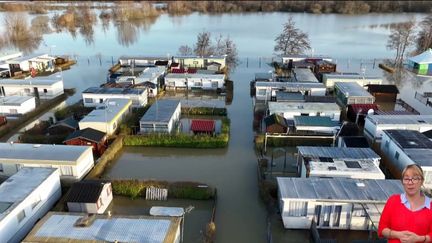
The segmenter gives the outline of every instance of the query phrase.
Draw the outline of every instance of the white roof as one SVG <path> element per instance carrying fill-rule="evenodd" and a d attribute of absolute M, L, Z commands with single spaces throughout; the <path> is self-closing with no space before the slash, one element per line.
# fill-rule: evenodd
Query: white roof
<path fill-rule="evenodd" d="M 211 79 L 215 79 L 224 80 L 225 76 L 224 74 L 204 74 L 202 73 L 186 74 L 170 73 L 166 75 L 165 78 L 178 78 L 182 79 L 187 78 L 194 78 Z"/>
<path fill-rule="evenodd" d="M 140 216 L 120 216 L 94 215 L 94 220 L 90 220 L 90 223 L 84 227 L 79 227 L 73 225 L 87 214 L 79 213 L 49 212 L 33 229 L 27 237 L 21 242 L 56 242 L 60 241 L 65 242 L 83 241 L 90 242 L 129 242 L 152 243 L 174 243 L 175 237 L 178 232 L 180 222 L 180 218 L 176 217 L 162 217 Z"/>
<path fill-rule="evenodd" d="M 319 160 L 313 160 L 309 162 L 310 174 L 316 176 L 320 176 L 343 177 L 363 179 L 385 179 L 385 175 L 383 173 L 375 163 L 373 159 L 362 159 L 340 160 L 333 160 L 333 162 L 323 162 Z"/>
<path fill-rule="evenodd" d="M 260 81 L 255 83 L 255 87 L 258 88 L 268 88 L 283 89 L 286 91 L 298 91 L 302 90 L 321 89 L 326 89 L 324 85 L 325 84 L 313 82 L 266 82 Z"/>
<path fill-rule="evenodd" d="M 4 97 L 0 97 L 0 106 L 19 106 L 26 102 L 27 101 L 32 99 L 35 100 L 35 97 L 31 96 L 8 96 Z"/>
<path fill-rule="evenodd" d="M 278 113 L 293 112 L 297 111 L 305 113 L 316 112 L 316 111 L 323 112 L 329 111 L 333 112 L 336 111 L 340 111 L 340 107 L 335 103 L 321 103 L 315 102 L 311 103 L 303 102 L 299 103 L 291 102 L 268 102 L 268 106 L 269 108 L 270 114 Z"/>
<path fill-rule="evenodd" d="M 51 86 L 59 82 L 63 82 L 62 78 L 60 77 L 55 77 L 51 76 L 49 77 L 41 77 L 26 79 L 0 79 L 0 85 L 11 85 L 15 86 L 18 85 L 29 86 L 36 85 L 47 86 Z"/>
<path fill-rule="evenodd" d="M 292 199 L 341 202 L 358 203 L 382 203 L 384 204 L 391 195 L 403 193 L 403 187 L 400 180 L 378 180 L 366 179 L 336 178 L 303 178 L 281 177 L 277 177 L 278 186 L 281 198 L 282 199 Z"/>
<path fill-rule="evenodd" d="M 369 115 L 365 118 L 370 121 L 374 124 L 376 125 L 385 124 L 402 124 L 431 125 L 432 123 L 432 115 Z"/>
<path fill-rule="evenodd" d="M 295 68 L 294 67 L 293 72 L 295 75 L 296 80 L 299 82 L 319 82 L 318 80 L 309 68 Z"/>
<path fill-rule="evenodd" d="M 358 83 L 354 82 L 335 82 L 335 89 L 340 91 L 346 97 L 369 97 L 373 98 L 374 97 L 361 86 Z"/>
<path fill-rule="evenodd" d="M 129 107 L 132 103 L 133 102 L 129 99 L 112 98 L 110 99 L 106 99 L 104 103 L 102 103 L 102 105 L 97 107 L 82 119 L 80 122 L 104 122 L 104 123 L 108 122 L 112 122 L 125 107 Z"/>
<path fill-rule="evenodd" d="M 26 198 L 41 184 L 53 173 L 58 169 L 54 168 L 46 168 L 28 167 L 24 167 L 1 184 L 0 185 L 0 222 L 4 216 L 10 213 L 13 208 Z"/>
<path fill-rule="evenodd" d="M 93 148 L 90 146 L 56 145 L 36 144 L 12 143 L 14 144 L 6 143 L 0 143 L 0 160 L 2 163 L 7 161 L 18 162 L 38 161 L 52 163 L 74 163 L 87 151 Z"/>
<path fill-rule="evenodd" d="M 432 50 L 430 47 L 429 49 L 422 53 L 416 56 L 412 57 L 411 56 L 408 60 L 415 62 L 415 63 L 424 64 L 432 63 Z"/>

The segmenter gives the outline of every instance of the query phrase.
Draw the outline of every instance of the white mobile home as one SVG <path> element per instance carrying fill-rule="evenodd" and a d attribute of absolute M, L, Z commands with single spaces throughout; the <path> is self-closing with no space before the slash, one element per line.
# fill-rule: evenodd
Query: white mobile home
<path fill-rule="evenodd" d="M 416 164 L 422 167 L 425 177 L 424 186 L 429 189 L 432 189 L 432 141 L 426 136 L 417 131 L 407 130 L 385 130 L 382 139 L 381 148 L 380 146 L 381 151 L 387 159 L 388 163 L 386 167 L 395 178 L 401 178 L 401 173 L 406 166 L 410 164 Z"/>
<path fill-rule="evenodd" d="M 368 115 L 365 120 L 364 131 L 364 135 L 373 143 L 380 143 L 383 135 L 384 130 L 392 129 L 413 130 L 421 132 L 432 130 L 432 115 Z"/>
<path fill-rule="evenodd" d="M 29 233 L 38 220 L 44 216 L 54 205 L 61 198 L 61 188 L 58 169 L 50 168 L 27 168 L 23 168 L 0 185 L 0 242 L 11 242 L 9 243 L 20 242 Z"/>
<path fill-rule="evenodd" d="M 175 127 L 180 118 L 181 110 L 181 104 L 179 100 L 158 100 L 153 104 L 143 116 L 140 120 L 140 133 L 171 133 Z"/>
<path fill-rule="evenodd" d="M 77 182 L 72 185 L 66 197 L 65 201 L 69 212 L 79 212 L 97 214 L 103 214 L 110 204 L 113 199 L 112 189 L 111 182 L 107 181 L 97 180 L 82 180 L 84 181 Z"/>
<path fill-rule="evenodd" d="M 17 58 L 22 56 L 24 54 L 21 52 L 8 52 L 6 53 L 0 53 L 0 62 L 2 62 L 13 59 Z"/>
<path fill-rule="evenodd" d="M 163 217 L 132 215 L 127 216 L 98 214 L 90 215 L 82 213 L 49 212 L 33 229 L 29 234 L 22 242 L 25 243 L 47 243 L 70 242 L 129 242 L 152 243 L 180 243 L 180 229 L 181 217 Z"/>
<path fill-rule="evenodd" d="M 323 79 L 322 77 L 323 83 L 329 90 L 333 90 L 336 82 L 355 82 L 361 86 L 365 86 L 369 84 L 380 84 L 382 83 L 382 79 L 378 77 L 372 76 L 366 76 L 356 73 L 323 73 Z"/>
<path fill-rule="evenodd" d="M 384 175 L 379 168 L 381 158 L 371 148 L 352 148 L 308 146 L 298 146 L 298 155 L 297 159 L 298 171 L 298 175 L 303 178 L 308 177 L 344 177 L 362 179 L 385 179 Z"/>
<path fill-rule="evenodd" d="M 317 83 L 311 82 L 307 83 L 287 82 L 255 82 L 255 96 L 257 100 L 272 100 L 276 99 L 276 91 L 293 92 L 299 92 L 303 95 L 308 96 L 325 96 L 326 92 L 326 89 L 322 83 Z"/>
<path fill-rule="evenodd" d="M 119 62 L 121 66 L 152 66 L 156 64 L 158 63 L 156 62 L 168 62 L 168 65 L 171 61 L 170 57 L 165 56 L 122 56 L 119 58 Z"/>
<path fill-rule="evenodd" d="M 58 168 L 61 180 L 68 180 L 73 181 L 82 179 L 90 170 L 94 164 L 92 150 L 91 146 L 54 145 L 39 144 L 8 143 L 0 143 L 0 175 L 5 176 L 9 176 L 17 172 L 23 167 L 39 167 Z"/>
<path fill-rule="evenodd" d="M 368 92 L 361 86 L 354 82 L 336 82 L 335 85 L 335 95 L 338 103 L 343 107 L 352 104 L 373 104 L 375 101 L 375 97 Z"/>
<path fill-rule="evenodd" d="M 0 97 L 0 113 L 1 115 L 5 115 L 11 117 L 15 116 L 19 116 L 29 112 L 35 109 L 36 105 L 35 97 L 27 96 L 7 96 L 5 97 Z"/>
<path fill-rule="evenodd" d="M 83 101 L 84 107 L 92 107 L 103 106 L 107 99 L 111 99 L 115 98 L 122 99 L 130 99 L 132 102 L 132 107 L 144 107 L 147 103 L 147 89 L 125 88 L 109 88 L 95 87 L 91 87 L 82 92 Z"/>
<path fill-rule="evenodd" d="M 0 79 L 0 96 L 11 96 L 15 95 L 22 96 L 33 96 L 37 98 L 44 99 L 51 99 L 56 97 L 64 93 L 63 79 L 59 77 L 35 77 L 37 78 L 23 79 Z"/>
<path fill-rule="evenodd" d="M 310 229 L 312 221 L 315 221 L 317 229 L 371 230 L 377 230 L 380 216 L 386 202 L 391 195 L 403 193 L 403 188 L 400 180 L 383 180 L 340 178 L 288 178 L 277 177 L 279 204 L 283 223 L 285 228 L 290 229 Z"/>
<path fill-rule="evenodd" d="M 86 116 L 79 122 L 79 126 L 80 130 L 87 128 L 91 128 L 105 133 L 108 135 L 113 135 L 123 120 L 130 112 L 132 101 L 128 99 L 106 99 L 102 105 L 97 107 Z"/>
<path fill-rule="evenodd" d="M 9 68 L 12 76 L 17 72 L 26 71 L 30 71 L 31 67 L 37 70 L 53 70 L 54 64 L 54 58 L 49 56 L 48 54 L 31 54 L 33 55 L 23 56 L 7 60 L 6 61 L 7 64 L 9 64 Z"/>
<path fill-rule="evenodd" d="M 220 69 L 224 68 L 226 65 L 226 56 L 209 56 L 205 57 L 195 56 L 174 56 L 173 59 L 175 63 L 179 63 L 181 67 L 200 68 L 209 68 L 207 67 L 211 64 L 217 63 L 220 64 Z"/>
<path fill-rule="evenodd" d="M 225 81 L 225 74 L 203 74 L 199 73 L 189 74 L 184 74 L 170 73 L 165 76 L 165 82 L 166 88 L 171 89 L 178 89 L 176 88 L 185 89 L 196 89 L 211 90 L 215 90 L 223 88 Z"/>
<path fill-rule="evenodd" d="M 298 55 L 288 55 L 286 56 L 282 56 L 282 62 L 283 64 L 287 64 L 291 61 L 296 62 L 300 61 L 304 61 L 308 59 L 315 60 L 325 60 L 331 62 L 332 62 L 332 59 L 330 57 L 324 56 L 316 56 Z"/>
<path fill-rule="evenodd" d="M 326 116 L 330 117 L 334 121 L 339 121 L 340 117 L 340 112 L 341 114 L 340 107 L 335 103 L 309 103 L 303 102 L 299 103 L 289 102 L 268 102 L 268 115 L 277 114 L 282 115 L 286 119 L 293 119 L 294 116 Z"/>

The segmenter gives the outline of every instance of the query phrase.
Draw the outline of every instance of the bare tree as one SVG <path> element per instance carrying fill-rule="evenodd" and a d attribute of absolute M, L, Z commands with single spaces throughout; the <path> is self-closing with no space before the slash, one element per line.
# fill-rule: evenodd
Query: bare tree
<path fill-rule="evenodd" d="M 226 61 L 228 66 L 231 67 L 235 67 L 238 63 L 238 58 L 237 49 L 236 45 L 230 37 L 228 36 L 224 39 L 223 35 L 219 35 L 216 39 L 216 44 L 214 48 L 215 49 L 214 53 L 221 56 L 226 55 Z"/>
<path fill-rule="evenodd" d="M 432 15 L 428 15 L 430 16 L 425 17 L 420 24 L 420 30 L 417 35 L 416 45 L 416 49 L 417 53 L 421 53 L 432 47 Z"/>
<path fill-rule="evenodd" d="M 194 47 L 194 51 L 196 55 L 201 56 L 208 56 L 213 54 L 214 53 L 211 41 L 211 36 L 210 32 L 202 31 L 204 32 L 199 33 L 197 37 L 197 41 Z"/>
<path fill-rule="evenodd" d="M 414 44 L 415 37 L 414 34 L 414 25 L 416 21 L 412 20 L 407 22 L 398 24 L 392 27 L 391 28 L 391 33 L 388 40 L 387 44 L 387 48 L 391 50 L 396 50 L 396 54 L 394 62 L 395 66 L 399 67 L 402 66 L 405 52 L 410 46 Z"/>
<path fill-rule="evenodd" d="M 293 54 L 295 55 L 304 53 L 304 51 L 310 49 L 310 43 L 307 34 L 299 29 L 295 27 L 295 23 L 291 16 L 285 24 L 284 24 L 282 33 L 278 36 L 275 39 L 276 44 L 274 48 L 274 52 L 279 52 L 283 55 Z"/>
<path fill-rule="evenodd" d="M 182 56 L 189 56 L 193 55 L 193 51 L 191 47 L 187 45 L 183 45 L 179 47 L 178 54 Z"/>

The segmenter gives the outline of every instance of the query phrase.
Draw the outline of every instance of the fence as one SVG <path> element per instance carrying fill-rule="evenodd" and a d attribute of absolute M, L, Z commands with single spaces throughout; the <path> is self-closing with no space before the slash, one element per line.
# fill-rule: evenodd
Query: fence
<path fill-rule="evenodd" d="M 149 187 L 150 188 L 146 188 L 146 194 L 145 196 L 146 200 L 167 200 L 168 192 L 168 190 L 163 188 Z"/>

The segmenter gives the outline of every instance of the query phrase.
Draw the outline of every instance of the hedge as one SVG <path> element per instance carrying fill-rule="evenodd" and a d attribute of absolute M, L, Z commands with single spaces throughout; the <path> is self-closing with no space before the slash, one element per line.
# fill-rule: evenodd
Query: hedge
<path fill-rule="evenodd" d="M 223 116 L 227 116 L 227 109 L 225 108 L 221 108 L 203 107 L 182 107 L 181 109 L 181 113 L 185 115 L 210 115 Z"/>
<path fill-rule="evenodd" d="M 146 181 L 142 180 L 112 180 L 112 184 L 113 190 L 114 195 L 125 196 L 133 198 L 141 197 L 145 197 L 146 189 L 149 187 L 164 188 L 168 189 L 168 197 L 171 198 L 186 199 L 203 200 L 207 200 L 215 197 L 215 188 L 202 183 L 194 182 L 176 182 L 158 181 L 150 180 Z"/>

